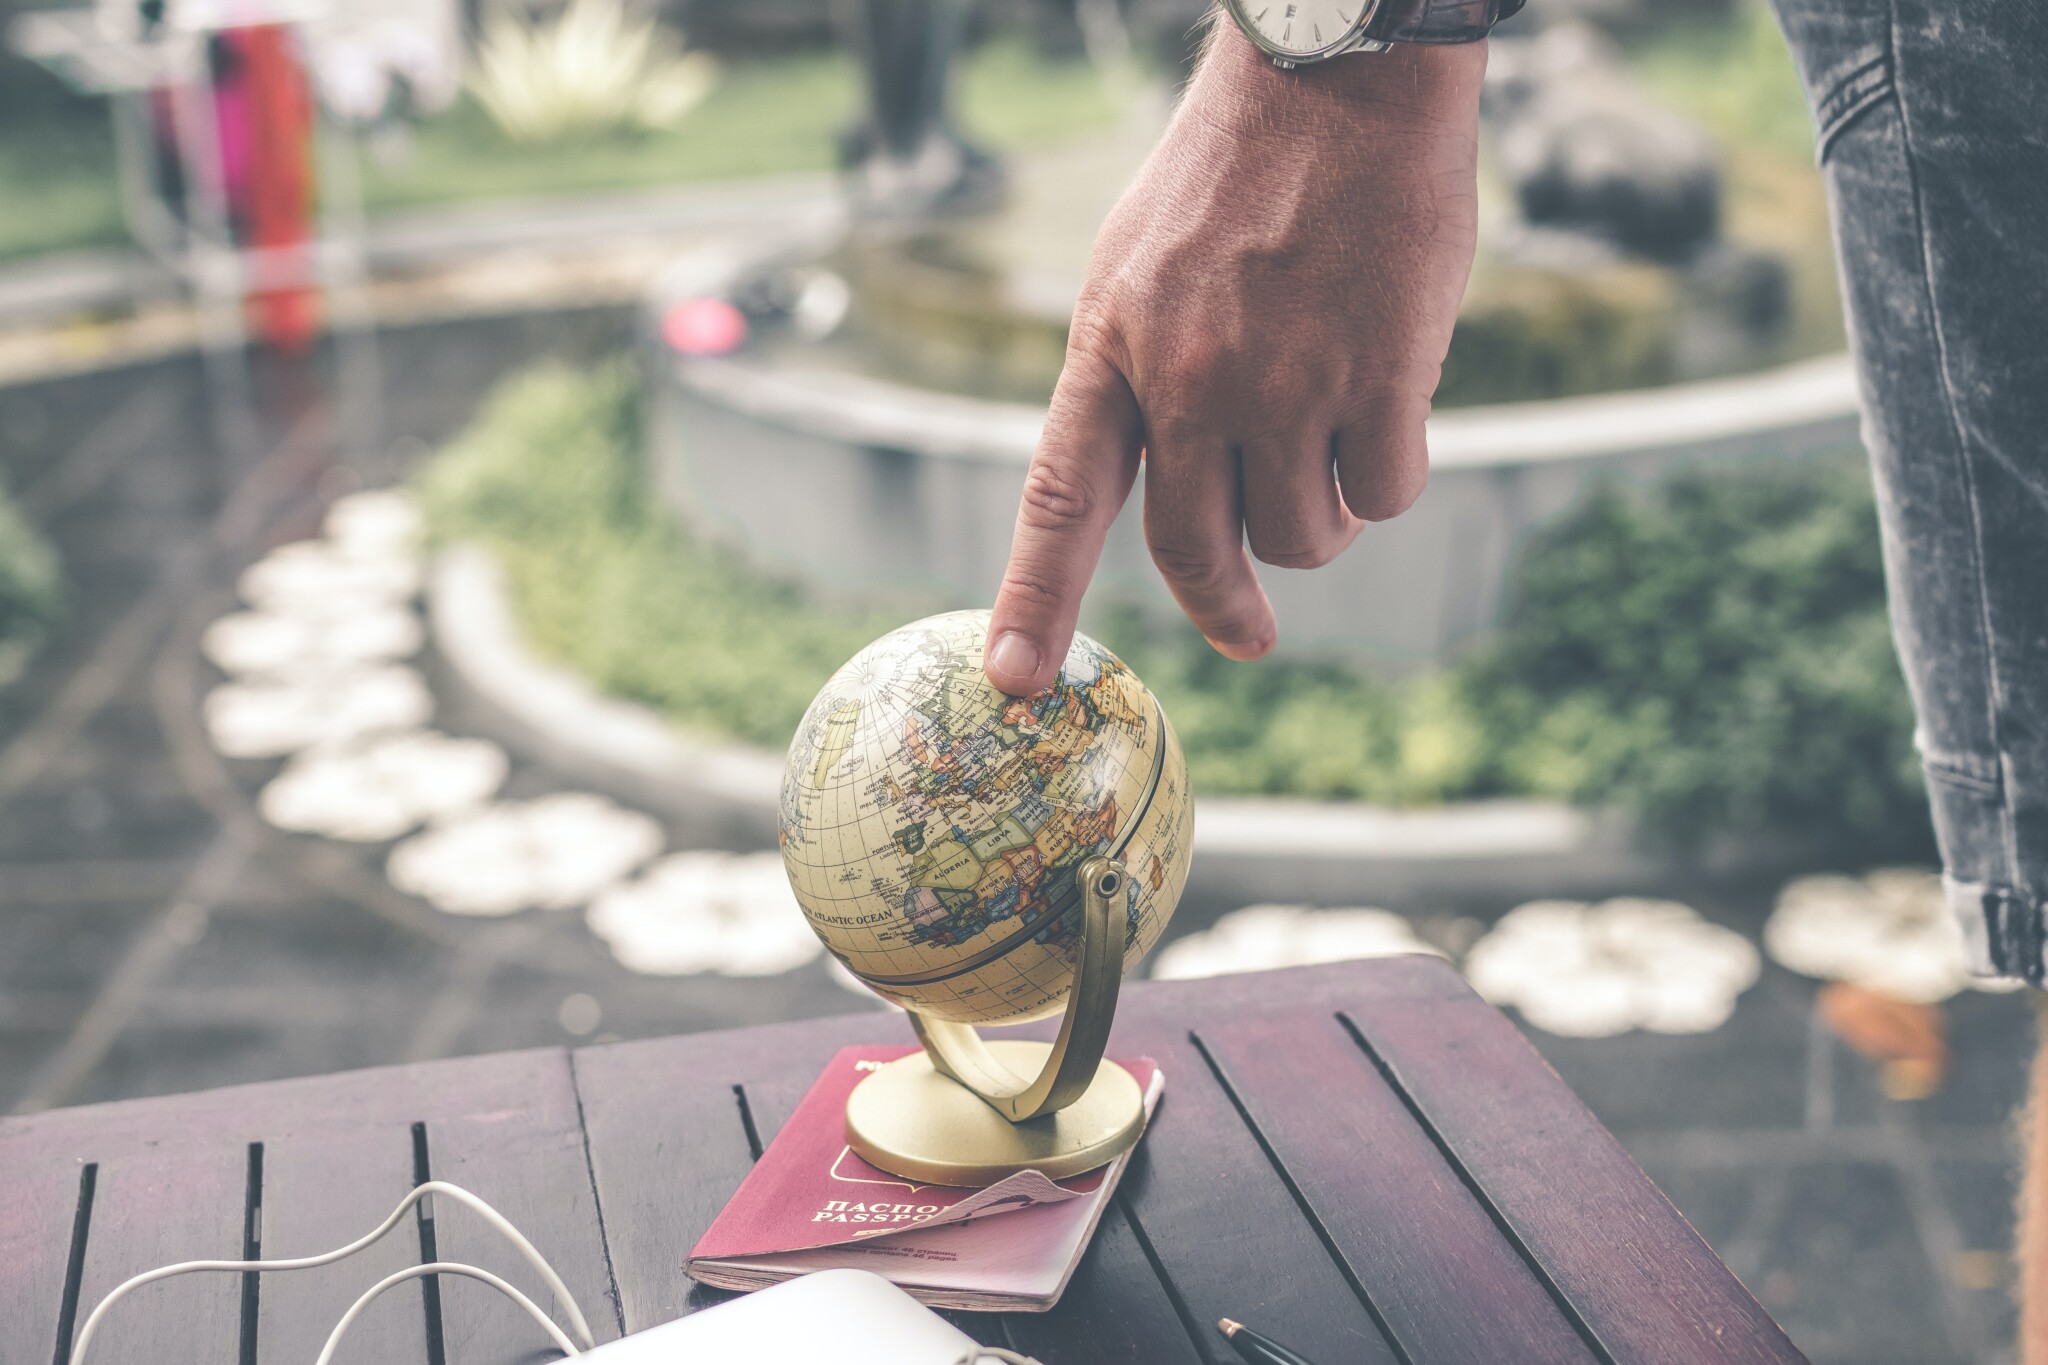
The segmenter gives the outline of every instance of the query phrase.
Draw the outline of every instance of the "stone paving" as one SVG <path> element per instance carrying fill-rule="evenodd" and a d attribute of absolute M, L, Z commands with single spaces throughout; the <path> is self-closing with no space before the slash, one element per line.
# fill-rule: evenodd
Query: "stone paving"
<path fill-rule="evenodd" d="M 199 651 L 204 627 L 233 608 L 237 573 L 277 545 L 313 535 L 336 496 L 392 482 L 421 451 L 458 428 L 494 378 L 540 355 L 590 356 L 620 343 L 627 324 L 616 310 L 575 315 L 441 324 L 386 335 L 388 449 L 338 455 L 335 418 L 314 375 L 288 366 L 259 376 L 270 405 L 245 445 L 223 444 L 209 419 L 199 364 L 176 360 L 0 391 L 0 476 L 61 551 L 71 592 L 71 617 L 26 684 L 22 710 L 0 737 L 0 1106 L 17 1111 L 480 1051 L 721 1027 L 861 1008 L 816 962 L 782 975 L 653 977 L 627 971 L 577 915 L 537 910 L 499 919 L 454 918 L 394 889 L 382 869 L 387 850 L 280 833 L 257 816 L 256 797 L 279 763 L 220 758 L 200 722 L 202 698 L 221 678 Z M 1924 1102 L 1886 1100 L 1873 1070 L 1815 1024 L 1815 983 L 1767 963 L 1726 1024 L 1695 1036 L 1531 1037 L 1819 1363 L 1926 1365 L 2010 1360 L 2011 1114 L 2021 1098 L 2032 1021 L 2021 997 L 1963 994 L 1946 1005 L 1956 1060 L 1945 1088 Z M 1425 942 L 1447 943 L 1547 890 L 1534 884 L 1513 900 L 1445 904 L 1359 895 L 1407 918 Z M 1684 898 L 1710 921 L 1758 942 L 1777 884 L 1699 883 Z M 1170 932 L 1185 937 L 1236 909 L 1195 888 Z M 502 795 L 540 797 L 565 785 L 545 769 L 515 762 Z M 702 839 L 669 821 L 667 846 L 687 850 Z M 444 701 L 436 724 L 460 736 L 464 717 Z"/>

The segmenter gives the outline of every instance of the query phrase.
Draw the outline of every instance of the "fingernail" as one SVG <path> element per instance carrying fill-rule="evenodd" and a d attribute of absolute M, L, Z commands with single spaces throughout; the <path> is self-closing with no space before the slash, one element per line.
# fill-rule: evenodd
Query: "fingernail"
<path fill-rule="evenodd" d="M 987 663 L 989 670 L 1010 679 L 1027 680 L 1034 678 L 1040 663 L 1039 649 L 1027 638 L 1018 632 L 1005 632 L 994 641 L 987 652 Z"/>

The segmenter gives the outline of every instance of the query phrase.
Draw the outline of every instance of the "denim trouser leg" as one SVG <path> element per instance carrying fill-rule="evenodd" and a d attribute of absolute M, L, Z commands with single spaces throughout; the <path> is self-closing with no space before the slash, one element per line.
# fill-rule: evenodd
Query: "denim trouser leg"
<path fill-rule="evenodd" d="M 2048 903 L 2048 7 L 2039 0 L 1777 0 L 1816 115 L 1878 489 L 1895 631 L 1919 718 L 1919 740 L 1954 909 L 1978 973 L 2044 981 L 2044 916 Z"/>

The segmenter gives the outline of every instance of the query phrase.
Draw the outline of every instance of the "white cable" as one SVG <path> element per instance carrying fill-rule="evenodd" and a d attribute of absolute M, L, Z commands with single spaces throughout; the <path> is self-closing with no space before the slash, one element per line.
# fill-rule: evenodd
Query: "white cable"
<path fill-rule="evenodd" d="M 458 1263 L 437 1262 L 411 1267 L 388 1276 L 360 1297 L 338 1322 L 314 1364 L 329 1365 L 344 1335 L 356 1319 L 383 1292 L 406 1281 L 432 1274 L 449 1274 L 469 1277 L 484 1282 L 515 1301 L 548 1333 L 557 1347 L 567 1356 L 574 1357 L 582 1354 L 575 1345 L 538 1306 L 518 1289 L 494 1274 L 476 1267 Z"/>
<path fill-rule="evenodd" d="M 381 1225 L 355 1242 L 326 1254 L 289 1260 L 247 1261 L 203 1260 L 170 1265 L 138 1275 L 118 1286 L 101 1300 L 78 1331 L 68 1365 L 80 1365 L 100 1321 L 121 1298 L 136 1288 L 181 1274 L 211 1271 L 221 1272 L 286 1271 L 321 1267 L 359 1253 L 393 1230 L 411 1207 L 431 1194 L 443 1194 L 469 1207 L 502 1234 L 541 1276 L 569 1318 L 575 1335 L 586 1351 L 595 1347 L 594 1337 L 580 1309 L 564 1282 L 532 1244 L 506 1219 L 487 1203 L 464 1188 L 441 1181 L 429 1181 L 412 1190 Z M 496 1278 L 463 1266 L 452 1266 L 450 1273 L 471 1274 L 494 1282 Z"/>

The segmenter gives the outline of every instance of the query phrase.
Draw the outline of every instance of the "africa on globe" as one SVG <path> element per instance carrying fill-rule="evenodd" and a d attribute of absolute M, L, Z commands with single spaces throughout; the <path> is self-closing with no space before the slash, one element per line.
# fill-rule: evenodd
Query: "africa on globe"
<path fill-rule="evenodd" d="M 1125 970 L 1155 944 L 1184 887 L 1191 849 L 1193 806 L 1179 743 L 1152 693 L 1113 653 L 1077 633 L 1054 686 L 1030 698 L 1008 697 L 988 682 L 981 667 L 988 612 L 960 610 L 893 630 L 859 652 L 828 681 L 809 708 L 790 747 L 781 790 L 778 839 L 794 893 L 826 947 L 857 977 L 883 996 L 931 1018 L 971 1024 L 1034 1019 L 1058 1010 L 1071 984 L 1081 920 L 1077 871 L 1090 857 L 1113 856 L 1125 866 Z"/>

